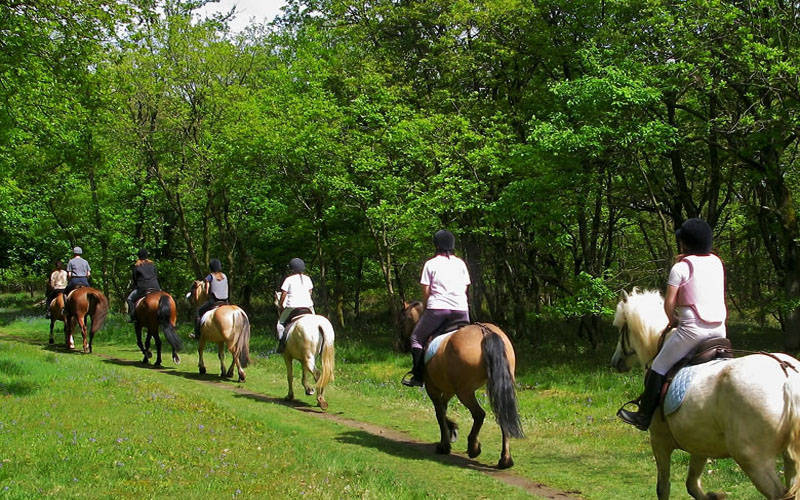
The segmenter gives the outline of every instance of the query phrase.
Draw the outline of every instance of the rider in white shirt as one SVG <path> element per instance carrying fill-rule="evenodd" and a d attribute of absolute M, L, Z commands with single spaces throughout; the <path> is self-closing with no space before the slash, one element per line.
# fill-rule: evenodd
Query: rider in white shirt
<path fill-rule="evenodd" d="M 285 334 L 286 323 L 293 311 L 298 308 L 307 308 L 314 314 L 314 306 L 311 294 L 313 287 L 313 283 L 310 277 L 304 274 L 305 268 L 305 264 L 301 258 L 292 258 L 289 263 L 289 268 L 293 273 L 286 278 L 281 286 L 281 295 L 278 302 L 279 306 L 283 308 L 280 317 L 276 326 L 277 336 L 279 343 L 277 352 L 280 353 L 284 352 L 286 341 Z"/>

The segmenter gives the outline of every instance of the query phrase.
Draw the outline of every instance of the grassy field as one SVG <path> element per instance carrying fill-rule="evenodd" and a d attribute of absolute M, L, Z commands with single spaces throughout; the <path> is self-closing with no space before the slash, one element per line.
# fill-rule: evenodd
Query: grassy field
<path fill-rule="evenodd" d="M 421 447 L 369 433 L 278 403 L 286 391 L 284 360 L 275 353 L 269 322 L 256 319 L 251 347 L 253 359 L 244 388 L 263 397 L 239 393 L 204 381 L 218 381 L 215 353 L 205 355 L 209 376 L 197 375 L 196 343 L 188 339 L 188 322 L 178 329 L 186 344 L 180 365 L 176 366 L 165 355 L 165 372 L 142 367 L 132 328 L 115 314 L 95 338 L 95 355 L 85 355 L 47 346 L 48 323 L 23 295 L 0 295 L 0 498 L 29 498 L 43 496 L 107 498 L 111 497 L 262 498 L 266 496 L 326 498 L 407 498 L 430 497 L 467 498 L 528 497 L 528 493 L 473 468 L 442 460 L 433 453 L 433 445 Z M 512 440 L 513 474 L 589 499 L 648 498 L 655 497 L 655 470 L 647 435 L 619 422 L 614 415 L 620 403 L 634 396 L 640 389 L 641 373 L 615 374 L 607 366 L 614 344 L 609 340 L 596 351 L 587 348 L 566 328 L 537 333 L 537 338 L 561 337 L 572 349 L 517 343 L 518 393 L 526 440 Z M 439 439 L 433 408 L 422 390 L 403 388 L 398 381 L 409 365 L 406 357 L 392 352 L 391 325 L 374 324 L 337 330 L 337 375 L 328 395 L 331 415 L 375 425 L 429 444 Z M 703 482 L 709 490 L 723 490 L 733 498 L 760 498 L 753 487 L 731 459 L 711 462 Z M 499 429 L 489 416 L 481 434 L 483 453 L 477 460 L 490 467 L 496 463 L 500 452 Z M 684 482 L 689 455 L 677 451 L 673 456 L 672 497 L 685 498 Z M 471 418 L 460 404 L 452 403 L 450 413 L 463 429 L 453 451 L 463 454 Z M 735 326 L 731 331 L 738 346 L 750 340 L 762 348 L 774 348 L 775 336 L 743 337 L 737 343 Z M 314 398 L 303 395 L 296 368 L 295 392 L 299 400 L 313 406 Z M 223 386 L 232 389 L 240 384 L 228 381 Z"/>

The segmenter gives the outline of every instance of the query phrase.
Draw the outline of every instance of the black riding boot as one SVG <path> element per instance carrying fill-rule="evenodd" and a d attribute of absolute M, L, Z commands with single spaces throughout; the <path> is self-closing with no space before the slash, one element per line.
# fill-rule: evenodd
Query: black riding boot
<path fill-rule="evenodd" d="M 424 355 L 424 350 L 421 348 L 412 348 L 411 352 L 413 363 L 412 370 L 406 374 L 402 381 L 402 384 L 408 386 L 423 386 L 424 382 L 423 375 L 424 363 L 423 359 Z M 411 374 L 411 379 L 407 378 L 409 374 Z"/>
<path fill-rule="evenodd" d="M 282 353 L 285 351 L 286 345 L 286 333 L 285 331 L 279 339 L 279 343 L 276 352 L 278 353 Z"/>
<path fill-rule="evenodd" d="M 637 412 L 632 412 L 621 408 L 616 414 L 624 421 L 644 431 L 648 430 L 654 413 L 658 405 L 662 388 L 666 377 L 649 369 L 645 377 L 645 389 L 639 399 L 639 408 Z"/>
<path fill-rule="evenodd" d="M 194 332 L 192 338 L 199 339 L 200 337 L 200 333 L 201 319 L 199 316 L 195 318 L 194 327 Z"/>

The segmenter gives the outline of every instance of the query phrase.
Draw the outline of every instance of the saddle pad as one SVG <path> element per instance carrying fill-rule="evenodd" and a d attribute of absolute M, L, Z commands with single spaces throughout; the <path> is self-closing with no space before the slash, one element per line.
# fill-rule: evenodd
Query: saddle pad
<path fill-rule="evenodd" d="M 452 335 L 456 331 L 451 331 L 451 332 L 440 335 L 436 337 L 429 343 L 424 356 L 424 362 L 427 364 L 430 360 L 436 353 L 444 340 Z"/>
<path fill-rule="evenodd" d="M 718 359 L 705 363 L 686 367 L 679 370 L 673 379 L 667 391 L 663 404 L 663 411 L 665 416 L 675 412 L 679 409 L 687 392 L 693 381 L 699 374 L 714 367 L 720 363 L 725 363 L 731 359 Z"/>

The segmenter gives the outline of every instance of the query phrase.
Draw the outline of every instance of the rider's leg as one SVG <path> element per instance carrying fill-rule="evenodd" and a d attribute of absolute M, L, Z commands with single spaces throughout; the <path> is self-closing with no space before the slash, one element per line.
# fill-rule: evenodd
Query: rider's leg
<path fill-rule="evenodd" d="M 402 380 L 403 385 L 410 386 L 422 386 L 424 382 L 423 376 L 424 364 L 424 344 L 430 335 L 436 331 L 446 321 L 450 314 L 450 310 L 426 309 L 412 332 L 410 339 L 413 366 L 410 372 L 411 378 Z"/>
<path fill-rule="evenodd" d="M 295 308 L 290 307 L 286 307 L 282 312 L 276 326 L 277 336 L 278 342 L 277 353 L 283 353 L 285 349 L 286 343 L 285 332 L 286 322 L 289 316 L 294 309 Z"/>
<path fill-rule="evenodd" d="M 135 322 L 135 301 L 139 298 L 138 289 L 134 289 L 128 296 L 126 300 L 127 300 L 128 311 L 129 315 L 129 322 Z"/>

